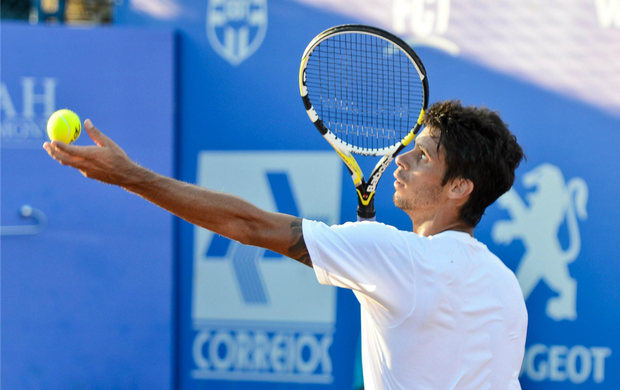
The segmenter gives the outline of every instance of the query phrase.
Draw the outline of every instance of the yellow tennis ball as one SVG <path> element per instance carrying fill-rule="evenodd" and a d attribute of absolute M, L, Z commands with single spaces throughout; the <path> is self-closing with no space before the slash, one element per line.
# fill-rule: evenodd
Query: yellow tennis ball
<path fill-rule="evenodd" d="M 51 141 L 57 140 L 68 144 L 77 140 L 81 132 L 81 124 L 80 119 L 77 114 L 67 109 L 62 109 L 53 113 L 48 120 L 47 127 L 47 133 Z"/>

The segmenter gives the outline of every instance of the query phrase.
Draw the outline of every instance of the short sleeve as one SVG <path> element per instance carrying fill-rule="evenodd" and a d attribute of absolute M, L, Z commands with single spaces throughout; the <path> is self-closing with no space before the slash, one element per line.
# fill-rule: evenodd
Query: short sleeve
<path fill-rule="evenodd" d="M 375 222 L 365 222 L 347 223 L 343 225 L 328 226 L 321 222 L 304 220 L 302 225 L 304 239 L 319 282 L 323 284 L 351 289 L 356 292 L 362 305 L 369 305 L 372 312 L 378 313 L 387 321 L 398 320 L 410 314 L 415 302 L 415 264 L 425 252 L 422 240 L 416 234 L 400 231 L 393 227 Z M 363 299 L 360 295 L 369 299 Z"/>

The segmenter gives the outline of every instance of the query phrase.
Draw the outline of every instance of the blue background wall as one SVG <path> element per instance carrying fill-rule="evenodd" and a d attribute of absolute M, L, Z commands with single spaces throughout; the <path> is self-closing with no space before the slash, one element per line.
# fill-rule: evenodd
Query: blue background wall
<path fill-rule="evenodd" d="M 171 31 L 142 31 L 134 29 L 73 29 L 21 26 L 2 22 L 2 147 L 1 151 L 2 217 L 3 234 L 11 232 L 10 226 L 36 225 L 36 220 L 19 216 L 20 208 L 26 203 L 47 216 L 47 227 L 36 235 L 2 235 L 2 384 L 4 389 L 82 389 L 89 388 L 156 389 L 169 388 L 172 376 L 172 282 L 173 220 L 169 214 L 120 189 L 86 180 L 77 171 L 66 169 L 53 161 L 41 147 L 47 137 L 44 126 L 51 111 L 67 107 L 77 112 L 84 119 L 89 118 L 103 131 L 119 142 L 138 162 L 164 174 L 173 175 L 174 112 L 174 37 Z M 34 92 L 33 116 L 24 104 L 30 91 Z M 80 145 L 92 144 L 85 132 L 76 143 Z M 33 89 L 23 85 L 33 80 Z M 55 88 L 44 86 L 51 81 Z"/>

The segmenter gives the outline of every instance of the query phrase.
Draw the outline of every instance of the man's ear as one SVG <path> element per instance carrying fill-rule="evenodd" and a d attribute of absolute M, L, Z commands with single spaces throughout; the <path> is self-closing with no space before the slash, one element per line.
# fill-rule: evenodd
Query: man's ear
<path fill-rule="evenodd" d="M 448 198 L 456 200 L 460 202 L 465 203 L 474 189 L 474 184 L 471 180 L 458 177 L 450 182 L 450 189 L 448 194 Z"/>

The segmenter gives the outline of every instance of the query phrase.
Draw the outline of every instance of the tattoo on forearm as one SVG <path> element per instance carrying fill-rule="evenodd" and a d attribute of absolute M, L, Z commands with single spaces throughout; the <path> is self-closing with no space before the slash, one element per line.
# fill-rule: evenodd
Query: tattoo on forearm
<path fill-rule="evenodd" d="M 290 224 L 291 232 L 291 242 L 295 243 L 288 248 L 288 256 L 293 259 L 297 260 L 297 261 L 310 267 L 313 267 L 305 242 L 303 238 L 302 225 L 302 219 L 297 218 Z"/>

